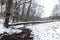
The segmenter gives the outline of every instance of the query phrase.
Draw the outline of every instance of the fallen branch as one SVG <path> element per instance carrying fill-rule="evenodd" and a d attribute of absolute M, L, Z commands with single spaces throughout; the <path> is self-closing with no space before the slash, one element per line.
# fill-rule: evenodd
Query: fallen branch
<path fill-rule="evenodd" d="M 46 23 L 55 22 L 53 21 L 28 21 L 26 22 L 19 22 L 7 25 L 10 26 L 15 26 L 20 25 L 31 24 L 36 24 L 41 23 L 39 24 Z"/>

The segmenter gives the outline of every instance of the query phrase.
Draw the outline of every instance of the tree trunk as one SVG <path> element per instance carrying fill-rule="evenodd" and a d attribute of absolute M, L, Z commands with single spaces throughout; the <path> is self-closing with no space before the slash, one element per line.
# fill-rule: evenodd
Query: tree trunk
<path fill-rule="evenodd" d="M 24 21 L 24 15 L 25 17 L 24 13 L 25 7 L 26 0 L 23 0 L 24 4 L 23 5 L 22 13 L 21 20 Z"/>
<path fill-rule="evenodd" d="M 26 21 L 30 20 L 29 19 L 30 9 L 32 0 L 30 0 L 30 2 L 28 8 L 26 17 Z"/>
<path fill-rule="evenodd" d="M 12 0 L 7 0 L 6 9 L 5 14 L 6 12 L 5 16 L 5 20 L 4 25 L 7 29 L 8 27 L 9 19 L 10 13 L 10 9 L 12 4 Z"/>
<path fill-rule="evenodd" d="M 19 21 L 19 13 L 18 13 L 19 7 L 16 8 L 16 7 L 18 4 L 17 0 L 16 0 L 16 2 L 14 7 L 15 10 L 14 12 L 14 15 L 13 15 L 13 20 L 12 20 L 12 23 L 17 22 Z M 15 8 L 16 8 L 16 9 Z"/>

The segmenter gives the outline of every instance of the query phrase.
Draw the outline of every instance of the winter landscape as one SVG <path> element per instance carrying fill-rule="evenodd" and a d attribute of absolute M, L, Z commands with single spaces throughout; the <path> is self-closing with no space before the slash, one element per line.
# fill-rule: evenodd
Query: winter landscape
<path fill-rule="evenodd" d="M 0 0 L 0 40 L 60 40 L 60 0 Z"/>

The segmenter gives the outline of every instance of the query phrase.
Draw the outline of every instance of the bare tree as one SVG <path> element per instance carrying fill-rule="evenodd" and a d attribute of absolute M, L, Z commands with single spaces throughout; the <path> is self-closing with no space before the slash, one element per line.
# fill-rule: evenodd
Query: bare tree
<path fill-rule="evenodd" d="M 19 21 L 19 13 L 18 13 L 19 7 L 16 8 L 17 5 L 18 5 L 18 3 L 17 0 L 16 0 L 16 2 L 15 2 L 15 6 L 14 6 L 15 11 L 13 16 L 13 22 L 15 21 L 15 22 L 18 22 Z M 14 5 L 14 4 L 13 4 Z M 16 9 L 15 8 L 16 8 Z"/>
<path fill-rule="evenodd" d="M 22 12 L 21 20 L 23 21 L 24 19 L 24 15 L 25 17 L 24 13 L 25 7 L 26 0 L 23 0 L 23 4 L 24 2 Z"/>
<path fill-rule="evenodd" d="M 6 7 L 6 11 L 4 12 L 6 12 L 5 16 L 5 20 L 4 25 L 7 29 L 8 27 L 9 19 L 10 13 L 10 9 L 12 4 L 12 0 L 7 0 Z"/>
<path fill-rule="evenodd" d="M 1 8 L 1 16 L 2 14 L 2 5 L 4 5 L 4 0 L 0 0 Z"/>
<path fill-rule="evenodd" d="M 30 20 L 29 19 L 30 9 L 32 0 L 30 0 L 30 2 L 28 8 L 26 17 L 26 21 Z"/>

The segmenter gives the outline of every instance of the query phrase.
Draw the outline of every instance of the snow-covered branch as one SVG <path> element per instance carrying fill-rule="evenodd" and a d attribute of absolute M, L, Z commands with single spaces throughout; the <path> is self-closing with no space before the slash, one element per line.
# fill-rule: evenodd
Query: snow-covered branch
<path fill-rule="evenodd" d="M 28 21 L 24 22 L 19 22 L 11 24 L 8 25 L 11 26 L 15 26 L 20 25 L 31 24 L 36 24 L 40 23 L 40 24 L 44 23 L 55 22 L 53 21 Z"/>

